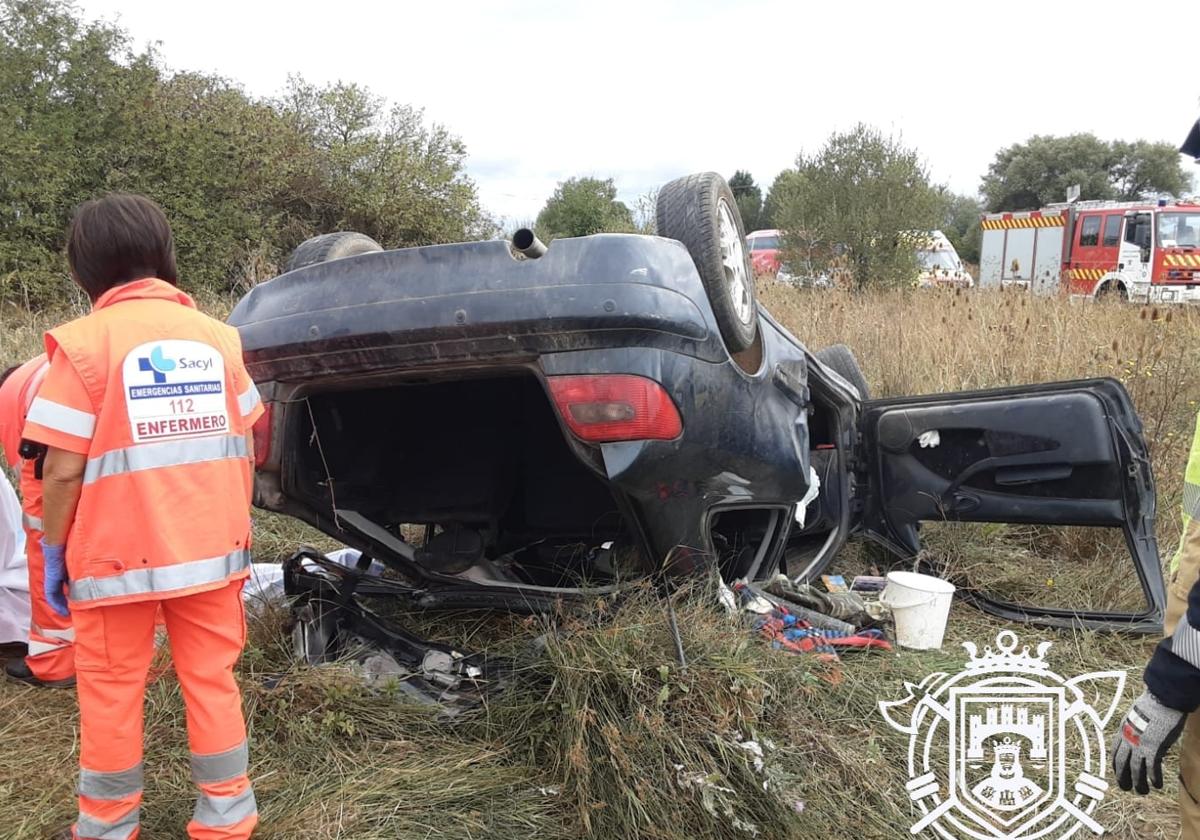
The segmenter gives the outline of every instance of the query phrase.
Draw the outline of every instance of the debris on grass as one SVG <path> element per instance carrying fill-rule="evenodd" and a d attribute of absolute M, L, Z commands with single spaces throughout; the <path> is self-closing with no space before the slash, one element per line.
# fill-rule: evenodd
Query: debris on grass
<path fill-rule="evenodd" d="M 877 599 L 869 600 L 854 591 L 823 592 L 814 586 L 794 582 L 784 575 L 778 575 L 764 586 L 766 593 L 780 599 L 791 612 L 815 625 L 841 631 L 851 631 L 871 627 L 886 627 L 890 621 L 890 610 Z M 822 619 L 835 621 L 833 625 L 820 623 Z"/>
<path fill-rule="evenodd" d="M 756 772 L 763 772 L 765 767 L 763 747 L 756 741 L 751 740 L 749 741 L 739 741 L 738 745 L 752 755 L 753 759 L 753 765 Z"/>

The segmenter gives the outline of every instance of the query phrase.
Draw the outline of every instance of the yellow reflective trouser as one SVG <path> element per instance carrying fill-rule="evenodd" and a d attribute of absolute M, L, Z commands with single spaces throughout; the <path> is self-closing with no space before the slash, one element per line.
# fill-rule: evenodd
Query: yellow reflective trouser
<path fill-rule="evenodd" d="M 1186 468 L 1182 505 L 1183 530 L 1179 546 L 1171 562 L 1169 581 L 1167 610 L 1164 631 L 1169 636 L 1186 612 L 1189 591 L 1200 576 L 1200 417 L 1196 428 Z M 1189 717 L 1179 748 L 1180 775 L 1179 806 L 1182 831 L 1181 840 L 1200 840 L 1200 711 Z"/>

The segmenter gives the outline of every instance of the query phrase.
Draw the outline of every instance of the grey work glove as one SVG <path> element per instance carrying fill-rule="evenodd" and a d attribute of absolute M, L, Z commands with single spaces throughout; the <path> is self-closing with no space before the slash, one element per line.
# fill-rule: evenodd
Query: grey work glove
<path fill-rule="evenodd" d="M 1133 790 L 1142 795 L 1149 793 L 1150 785 L 1162 789 L 1162 764 L 1164 756 L 1179 737 L 1187 717 L 1186 713 L 1166 707 L 1147 690 L 1132 704 L 1111 743 L 1112 765 L 1117 782 L 1122 790 Z"/>

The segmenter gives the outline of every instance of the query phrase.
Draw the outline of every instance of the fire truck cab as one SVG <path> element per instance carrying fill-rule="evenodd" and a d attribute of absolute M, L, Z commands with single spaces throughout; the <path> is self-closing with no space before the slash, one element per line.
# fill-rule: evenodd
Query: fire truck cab
<path fill-rule="evenodd" d="M 1162 201 L 1157 203 L 1086 201 L 1057 205 L 1035 211 L 985 214 L 982 219 L 980 287 L 1025 287 L 1036 293 L 1064 293 L 1079 297 L 1118 296 L 1134 303 L 1200 303 L 1200 204 Z"/>

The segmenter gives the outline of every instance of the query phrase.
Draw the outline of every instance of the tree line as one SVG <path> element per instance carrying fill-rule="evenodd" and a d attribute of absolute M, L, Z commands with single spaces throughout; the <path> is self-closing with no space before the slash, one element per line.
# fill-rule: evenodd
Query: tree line
<path fill-rule="evenodd" d="M 278 272 L 293 247 L 311 235 L 341 229 L 357 230 L 393 247 L 482 238 L 497 233 L 465 171 L 464 142 L 410 105 L 388 105 L 364 86 L 342 83 L 317 87 L 296 76 L 277 97 L 255 97 L 218 75 L 168 71 L 152 47 L 136 51 L 120 26 L 85 20 L 68 0 L 0 0 L 0 299 L 32 306 L 55 302 L 68 288 L 62 251 L 65 229 L 74 207 L 99 193 L 116 190 L 143 192 L 161 203 L 174 223 L 182 284 L 190 290 L 237 291 Z M 748 229 L 782 228 L 792 259 L 837 264 L 861 285 L 895 283 L 912 274 L 911 256 L 894 245 L 906 231 L 942 229 L 968 263 L 978 261 L 981 211 L 1033 208 L 1064 199 L 1068 187 L 1079 184 L 1083 200 L 1184 193 L 1189 182 L 1172 143 L 1103 141 L 1092 135 L 1038 136 L 998 151 L 975 196 L 955 194 L 932 180 L 918 151 L 867 125 L 831 135 L 823 146 L 778 174 L 765 192 L 748 172 L 737 171 L 728 179 Z M 653 232 L 654 196 L 642 196 L 631 207 L 620 201 L 612 178 L 579 177 L 561 182 L 533 223 L 543 240 L 608 231 Z"/>
<path fill-rule="evenodd" d="M 1034 209 L 1065 200 L 1068 188 L 1078 185 L 1081 199 L 1133 200 L 1182 195 L 1191 186 L 1176 146 L 1165 142 L 1101 140 L 1088 133 L 1061 137 L 1039 136 L 999 150 L 982 180 L 978 196 L 956 194 L 933 181 L 917 150 L 862 123 L 849 131 L 834 133 L 816 153 L 799 155 L 794 166 L 779 173 L 765 193 L 748 171 L 737 170 L 728 180 L 747 230 L 776 229 L 783 231 L 788 261 L 803 263 L 801 271 L 849 273 L 857 286 L 902 284 L 913 277 L 915 253 L 895 246 L 911 232 L 942 229 L 966 263 L 978 263 L 981 241 L 980 214 L 987 211 Z M 614 180 L 586 177 L 561 182 L 536 219 L 541 237 L 578 236 L 604 231 L 643 231 L 652 226 L 652 214 L 634 213 L 618 199 Z"/>
<path fill-rule="evenodd" d="M 67 291 L 63 233 L 75 206 L 106 191 L 134 191 L 149 195 L 163 206 L 174 226 L 182 286 L 191 290 L 233 291 L 276 273 L 296 244 L 317 233 L 340 229 L 358 230 L 391 247 L 480 238 L 494 230 L 464 169 L 465 147 L 461 140 L 408 105 L 386 106 L 383 100 L 358 84 L 313 85 L 296 76 L 276 98 L 253 98 L 230 80 L 206 74 L 168 71 L 154 49 L 135 50 L 121 27 L 84 20 L 72 4 L 58 0 L 0 0 L 0 283 L 0 298 L 33 306 L 53 303 Z"/>

